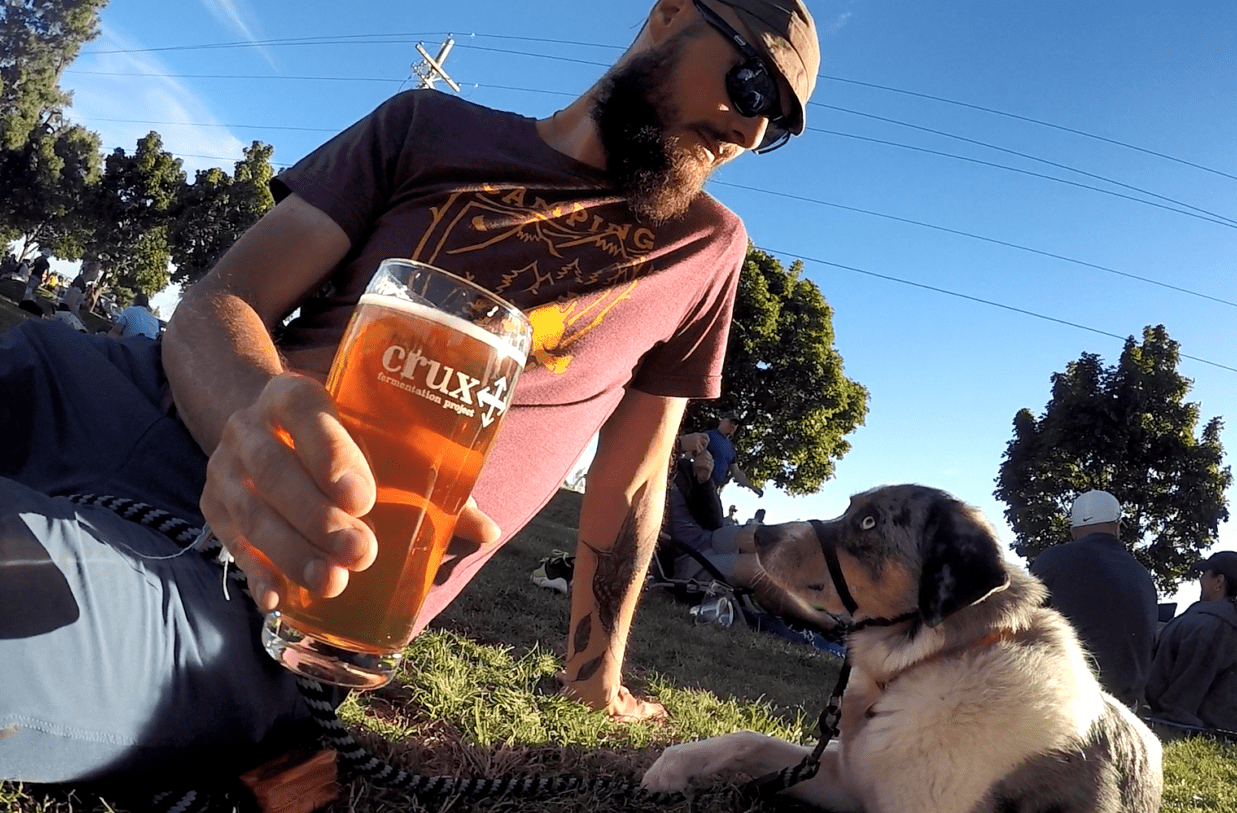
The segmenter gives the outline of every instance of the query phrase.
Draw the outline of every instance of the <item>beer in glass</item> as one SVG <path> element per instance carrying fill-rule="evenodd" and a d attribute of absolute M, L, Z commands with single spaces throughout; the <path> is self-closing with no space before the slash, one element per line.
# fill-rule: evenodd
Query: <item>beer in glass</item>
<path fill-rule="evenodd" d="M 286 578 L 280 607 L 266 618 L 262 642 L 271 655 L 296 673 L 352 688 L 374 688 L 388 682 L 395 672 L 461 512 L 490 451 L 531 344 L 532 326 L 514 306 L 469 282 L 424 264 L 403 260 L 385 260 L 360 299 L 335 357 L 327 384 L 343 424 L 368 460 L 377 485 L 376 505 L 364 518 L 378 541 L 378 556 L 368 569 L 350 574 L 346 589 L 334 599 L 315 596 Z"/>

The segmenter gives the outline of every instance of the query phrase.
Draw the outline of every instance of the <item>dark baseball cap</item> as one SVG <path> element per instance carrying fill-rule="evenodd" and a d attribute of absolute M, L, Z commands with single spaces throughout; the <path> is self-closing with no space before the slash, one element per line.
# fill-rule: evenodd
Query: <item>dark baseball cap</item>
<path fill-rule="evenodd" d="M 1208 558 L 1196 564 L 1194 569 L 1200 572 L 1210 570 L 1224 575 L 1230 583 L 1237 583 L 1237 551 L 1222 551 L 1213 554 Z"/>
<path fill-rule="evenodd" d="M 719 421 L 726 420 L 734 423 L 740 426 L 743 422 L 740 416 L 734 412 L 726 412 L 719 416 Z"/>
<path fill-rule="evenodd" d="M 717 3 L 730 7 L 754 36 L 753 46 L 763 53 L 791 87 L 794 97 L 788 125 L 791 133 L 799 136 L 805 129 L 805 108 L 815 86 L 820 63 L 819 40 L 813 18 L 802 0 L 712 0 Z"/>

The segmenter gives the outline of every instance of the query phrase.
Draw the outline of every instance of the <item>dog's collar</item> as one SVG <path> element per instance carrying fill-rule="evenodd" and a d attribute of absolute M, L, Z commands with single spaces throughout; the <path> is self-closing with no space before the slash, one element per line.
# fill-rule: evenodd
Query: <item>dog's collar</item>
<path fill-rule="evenodd" d="M 838 558 L 835 541 L 824 531 L 824 523 L 818 520 L 811 520 L 810 523 L 815 533 L 825 559 L 828 571 L 836 592 L 845 609 L 852 619 L 850 623 L 840 623 L 841 628 L 851 632 L 870 626 L 889 626 L 918 618 L 920 614 L 916 611 L 910 611 L 894 618 L 871 618 L 856 622 L 853 619 L 859 608 L 848 587 Z"/>

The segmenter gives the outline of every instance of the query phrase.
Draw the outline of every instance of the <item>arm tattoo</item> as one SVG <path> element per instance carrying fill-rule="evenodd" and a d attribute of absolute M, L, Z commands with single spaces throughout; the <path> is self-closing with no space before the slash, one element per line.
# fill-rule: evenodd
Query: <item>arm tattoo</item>
<path fill-rule="evenodd" d="M 597 606 L 597 617 L 603 631 L 610 637 L 615 633 L 617 620 L 623 599 L 635 576 L 639 549 L 637 511 L 642 506 L 644 494 L 649 484 L 644 484 L 636 494 L 620 528 L 614 544 L 610 550 L 601 551 L 583 539 L 579 540 L 594 553 L 597 561 L 593 582 L 593 591 Z"/>
<path fill-rule="evenodd" d="M 578 622 L 573 638 L 573 645 L 572 654 L 576 654 L 584 652 L 587 648 L 590 642 L 592 623 L 592 616 L 590 613 Z"/>
<path fill-rule="evenodd" d="M 575 682 L 587 681 L 596 673 L 602 664 L 604 656 L 599 656 L 584 664 L 580 669 L 575 679 Z"/>

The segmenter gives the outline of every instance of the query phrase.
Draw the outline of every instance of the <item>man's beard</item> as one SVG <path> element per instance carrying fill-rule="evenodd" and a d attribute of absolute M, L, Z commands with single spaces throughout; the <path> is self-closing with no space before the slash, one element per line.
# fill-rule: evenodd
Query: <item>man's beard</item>
<path fill-rule="evenodd" d="M 656 50 L 637 56 L 624 66 L 614 69 L 605 80 L 592 111 L 606 157 L 606 171 L 638 219 L 657 225 L 682 215 L 701 191 L 711 172 L 711 167 L 678 144 L 678 139 L 667 134 L 668 128 L 677 121 L 677 112 L 667 98 L 665 89 L 677 63 L 680 42 L 672 39 Z"/>

